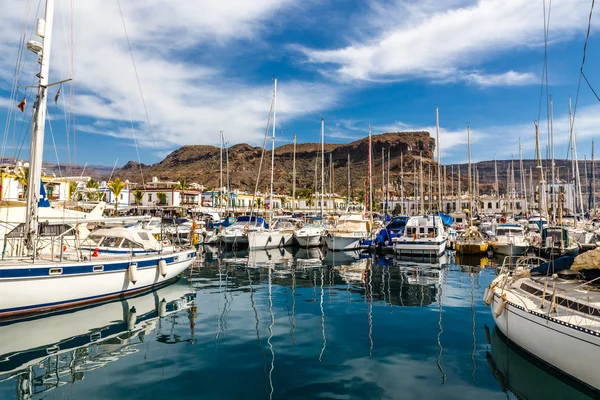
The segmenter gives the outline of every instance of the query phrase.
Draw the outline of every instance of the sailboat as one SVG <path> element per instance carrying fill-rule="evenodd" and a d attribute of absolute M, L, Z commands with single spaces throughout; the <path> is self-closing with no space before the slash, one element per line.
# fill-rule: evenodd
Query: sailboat
<path fill-rule="evenodd" d="M 458 254 L 476 254 L 485 253 L 489 246 L 487 241 L 473 224 L 473 204 L 471 160 L 470 153 L 470 127 L 467 127 L 468 139 L 468 169 L 469 191 L 469 226 L 465 231 L 458 235 L 455 241 L 454 246 Z"/>
<path fill-rule="evenodd" d="M 13 230 L 12 240 L 19 241 L 22 254 L 9 258 L 3 258 L 0 263 L 0 318 L 32 313 L 44 312 L 61 308 L 77 306 L 144 291 L 173 281 L 178 275 L 192 264 L 195 256 L 195 250 L 177 247 L 170 251 L 162 250 L 152 254 L 134 256 L 133 252 L 124 256 L 116 256 L 93 253 L 84 254 L 80 251 L 62 252 L 53 255 L 42 254 L 39 248 L 41 232 L 48 238 L 54 236 L 54 240 L 61 241 L 62 227 L 66 224 L 78 224 L 86 221 L 65 219 L 44 221 L 40 219 L 39 206 L 46 107 L 49 83 L 49 67 L 54 11 L 54 0 L 46 0 L 45 19 L 38 21 L 36 33 L 42 39 L 42 43 L 33 40 L 27 41 L 27 48 L 38 56 L 40 67 L 38 78 L 36 106 L 34 110 L 30 150 L 30 164 L 28 186 L 26 223 L 17 230 Z"/>

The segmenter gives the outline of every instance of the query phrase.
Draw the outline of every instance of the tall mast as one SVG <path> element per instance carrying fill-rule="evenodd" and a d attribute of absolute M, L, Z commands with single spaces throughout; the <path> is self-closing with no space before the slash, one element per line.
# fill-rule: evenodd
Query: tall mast
<path fill-rule="evenodd" d="M 442 212 L 442 208 L 441 187 L 441 153 L 439 135 L 439 111 L 436 105 L 436 145 L 437 151 L 438 173 L 438 212 Z"/>
<path fill-rule="evenodd" d="M 467 127 L 468 135 L 468 180 L 469 186 L 468 184 L 469 190 L 469 226 L 473 225 L 472 224 L 472 216 L 473 218 L 472 211 L 472 200 L 473 202 L 472 195 L 471 185 L 472 181 L 471 160 L 470 143 L 470 126 Z"/>
<path fill-rule="evenodd" d="M 552 210 L 552 222 L 556 222 L 556 190 L 555 186 L 556 182 L 555 169 L 556 169 L 555 164 L 554 146 L 553 137 L 553 101 L 551 96 L 549 100 L 550 122 L 550 134 L 551 168 L 551 185 L 549 185 L 548 190 L 550 193 L 550 206 Z"/>
<path fill-rule="evenodd" d="M 383 147 L 382 148 L 382 192 L 382 200 L 385 196 L 385 151 Z M 385 208 L 385 203 L 384 206 L 384 212 L 386 211 Z"/>
<path fill-rule="evenodd" d="M 419 184 L 420 206 L 420 213 L 423 214 L 425 209 L 424 202 L 424 192 L 423 171 L 423 161 L 422 152 L 420 152 L 419 177 Z"/>
<path fill-rule="evenodd" d="M 457 198 L 458 202 L 457 211 L 462 212 L 462 207 L 461 188 L 461 177 L 460 164 L 458 164 L 458 179 L 457 186 L 458 184 L 457 191 Z"/>
<path fill-rule="evenodd" d="M 572 154 L 575 168 L 573 172 L 575 178 L 574 183 L 576 183 L 576 192 L 578 196 L 579 203 L 582 213 L 583 211 L 583 203 L 581 183 L 580 176 L 578 159 L 577 150 L 576 138 L 576 134 L 573 128 L 574 123 L 572 114 L 571 109 L 571 100 L 569 97 L 569 107 L 570 123 L 570 127 L 572 138 L 573 148 L 573 152 Z"/>
<path fill-rule="evenodd" d="M 333 167 L 332 158 L 332 154 L 330 151 L 329 156 L 329 166 L 330 172 L 329 170 L 330 183 L 330 187 L 329 194 L 331 198 L 333 195 L 333 180 L 334 182 L 333 173 Z"/>
<path fill-rule="evenodd" d="M 293 141 L 293 179 L 292 200 L 292 211 L 295 211 L 296 190 L 296 134 L 294 134 Z"/>
<path fill-rule="evenodd" d="M 591 161 L 591 179 L 592 205 L 591 203 L 592 212 L 595 212 L 595 196 L 596 198 L 595 191 L 595 168 L 594 147 L 594 140 L 592 139 Z"/>
<path fill-rule="evenodd" d="M 372 212 L 373 201 L 372 168 L 372 138 L 371 127 L 369 124 L 368 157 L 368 169 L 369 191 L 369 213 L 371 225 L 372 228 L 372 221 L 373 217 Z"/>
<path fill-rule="evenodd" d="M 401 158 L 400 165 L 401 169 L 400 176 L 400 180 L 401 188 L 400 186 L 401 192 L 401 214 L 406 215 L 404 197 L 404 180 L 403 159 L 403 153 L 401 153 Z"/>
<path fill-rule="evenodd" d="M 497 166 L 497 161 L 496 156 L 495 154 L 494 162 L 494 166 L 495 184 L 495 188 L 497 200 L 498 207 L 500 202 L 499 187 L 498 179 Z"/>
<path fill-rule="evenodd" d="M 522 151 L 521 143 L 519 137 L 519 146 L 520 168 L 520 177 L 524 200 L 524 209 L 526 214 L 528 209 L 527 194 L 527 190 L 525 182 L 526 182 L 526 174 L 524 174 Z"/>
<path fill-rule="evenodd" d="M 385 194 L 386 200 L 386 214 L 390 213 L 389 212 L 389 195 L 390 175 L 390 149 L 388 146 L 388 153 L 387 172 L 386 191 L 386 196 Z"/>
<path fill-rule="evenodd" d="M 272 149 L 271 172 L 270 182 L 269 207 L 270 211 L 269 216 L 269 227 L 273 226 L 272 225 L 273 209 L 273 194 L 274 168 L 275 146 L 276 120 L 277 98 L 276 100 L 277 86 L 277 80 L 275 77 L 274 81 L 273 98 L 273 117 L 272 140 Z"/>
<path fill-rule="evenodd" d="M 222 199 L 221 195 L 223 190 L 223 142 L 223 130 L 221 130 L 220 133 L 220 168 L 219 189 L 219 206 L 223 205 L 222 204 Z"/>
<path fill-rule="evenodd" d="M 325 188 L 324 177 L 324 118 L 322 118 L 321 131 L 321 201 L 321 205 L 320 209 L 322 218 L 324 215 L 324 192 Z"/>
<path fill-rule="evenodd" d="M 30 165 L 28 181 L 26 220 L 26 243 L 28 252 L 35 260 L 36 254 L 36 242 L 38 230 L 38 213 L 39 199 L 41 187 L 41 174 L 43 157 L 44 135 L 46 112 L 50 56 L 51 52 L 53 21 L 54 15 L 54 0 L 47 0 L 45 14 L 45 22 L 38 25 L 38 36 L 42 37 L 42 44 L 43 50 L 37 52 L 32 48 L 29 49 L 39 55 L 40 70 L 39 77 L 39 82 L 37 94 L 37 100 L 34 104 L 35 115 L 32 132 L 29 161 Z"/>
<path fill-rule="evenodd" d="M 225 207 L 227 212 L 227 209 L 229 205 L 230 199 L 229 201 L 230 189 L 229 168 L 228 147 L 228 142 L 225 143 L 226 163 L 226 185 L 225 183 L 227 200 Z"/>
<path fill-rule="evenodd" d="M 350 154 L 348 153 L 347 172 L 348 176 L 347 177 L 347 205 L 349 208 L 350 203 L 351 189 L 351 184 L 350 165 Z"/>
<path fill-rule="evenodd" d="M 534 121 L 535 129 L 536 154 L 537 181 L 538 191 L 538 205 L 540 216 L 545 216 L 547 212 L 547 209 L 543 200 L 542 187 L 542 169 L 540 153 L 539 144 L 539 130 L 537 122 Z"/>

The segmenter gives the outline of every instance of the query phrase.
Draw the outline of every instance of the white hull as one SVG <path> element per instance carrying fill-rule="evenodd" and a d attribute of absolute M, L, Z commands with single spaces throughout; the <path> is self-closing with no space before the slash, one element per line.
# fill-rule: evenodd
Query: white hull
<path fill-rule="evenodd" d="M 325 242 L 328 248 L 333 251 L 340 251 L 360 249 L 361 245 L 362 237 L 352 236 L 325 236 Z"/>
<path fill-rule="evenodd" d="M 524 307 L 508 300 L 505 305 L 502 314 L 498 317 L 494 316 L 495 324 L 505 336 L 524 350 L 566 374 L 592 387 L 600 388 L 600 370 L 595 367 L 600 356 L 600 337 L 595 331 L 582 328 L 566 321 L 548 317 L 546 312 L 527 311 Z M 500 298 L 496 291 L 491 309 L 494 310 Z M 545 309 L 549 307 L 548 301 Z"/>
<path fill-rule="evenodd" d="M 248 235 L 240 231 L 240 232 L 227 233 L 221 236 L 223 242 L 224 244 L 229 246 L 234 245 L 243 246 L 248 245 Z"/>
<path fill-rule="evenodd" d="M 526 252 L 530 245 L 524 244 L 504 244 L 492 243 L 492 247 L 494 252 L 501 255 L 510 256 L 518 256 L 522 255 Z"/>
<path fill-rule="evenodd" d="M 445 252 L 446 248 L 447 240 L 443 239 L 427 241 L 422 240 L 414 241 L 409 238 L 400 238 L 399 240 L 394 242 L 393 246 L 395 254 L 411 255 L 439 256 Z"/>
<path fill-rule="evenodd" d="M 20 264 L 0 268 L 0 318 L 24 314 L 50 311 L 56 309 L 77 306 L 100 301 L 126 294 L 140 292 L 162 284 L 176 277 L 191 265 L 195 256 L 195 250 L 185 250 L 178 253 L 135 257 L 131 259 L 94 259 L 90 261 L 56 263 L 39 261 L 35 264 Z M 129 269 L 131 264 L 137 264 L 136 283 L 131 282 Z M 162 258 L 166 261 L 165 277 L 160 274 L 158 264 Z"/>
<path fill-rule="evenodd" d="M 286 239 L 286 235 L 276 231 L 258 231 L 254 232 L 248 232 L 248 245 L 250 250 L 257 249 L 271 249 L 285 246 Z"/>
<path fill-rule="evenodd" d="M 321 245 L 321 235 L 319 234 L 313 234 L 311 235 L 296 235 L 295 237 L 297 242 L 300 247 L 316 247 Z"/>

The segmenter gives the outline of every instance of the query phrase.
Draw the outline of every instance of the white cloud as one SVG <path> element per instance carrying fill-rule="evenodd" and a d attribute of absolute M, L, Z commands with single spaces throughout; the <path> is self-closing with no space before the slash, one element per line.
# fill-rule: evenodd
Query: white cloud
<path fill-rule="evenodd" d="M 170 2 L 162 0 L 121 2 L 128 32 L 156 145 L 159 150 L 175 148 L 187 144 L 218 144 L 219 130 L 223 129 L 230 143 L 244 142 L 261 143 L 272 97 L 271 71 L 266 71 L 262 85 L 248 84 L 220 68 L 218 61 L 202 61 L 207 52 L 214 58 L 229 51 L 227 44 L 235 40 L 257 40 L 263 30 L 269 29 L 269 19 L 283 8 L 291 6 L 291 1 L 261 0 L 250 2 L 243 0 L 223 2 Z M 63 87 L 61 100 L 66 107 L 71 100 L 75 114 L 91 118 L 91 123 L 80 121 L 84 132 L 132 139 L 131 122 L 135 126 L 139 145 L 153 148 L 154 144 L 148 129 L 145 112 L 118 8 L 118 3 L 95 1 L 76 2 L 74 14 L 74 99 L 69 98 L 70 84 Z M 280 76 L 278 95 L 278 128 L 284 127 L 286 122 L 299 116 L 321 111 L 338 100 L 341 90 L 326 84 L 300 82 Z M 0 21 L 0 77 L 0 84 L 12 82 L 11 67 L 17 54 L 18 34 L 22 29 L 23 3 L 15 0 L 4 6 L 7 11 Z M 57 81 L 70 76 L 70 1 L 57 1 L 50 81 Z M 27 66 L 21 81 L 30 80 L 35 73 L 36 64 L 33 55 L 26 51 L 24 58 Z M 29 33 L 34 16 L 30 15 Z"/>
<path fill-rule="evenodd" d="M 500 85 L 521 85 L 534 82 L 535 75 L 529 71 L 486 72 L 474 67 L 490 60 L 499 58 L 507 51 L 529 50 L 543 45 L 543 10 L 541 2 L 525 0 L 491 0 L 440 2 L 426 1 L 402 1 L 398 0 L 384 5 L 372 5 L 372 12 L 365 15 L 365 21 L 375 21 L 375 34 L 370 37 L 362 37 L 345 47 L 325 50 L 296 47 L 307 56 L 307 62 L 321 65 L 320 69 L 343 80 L 385 81 L 424 78 L 439 82 L 461 80 L 485 86 Z M 553 3 L 550 36 L 551 42 L 569 39 L 576 32 L 585 28 L 589 11 L 589 3 L 578 0 Z"/>

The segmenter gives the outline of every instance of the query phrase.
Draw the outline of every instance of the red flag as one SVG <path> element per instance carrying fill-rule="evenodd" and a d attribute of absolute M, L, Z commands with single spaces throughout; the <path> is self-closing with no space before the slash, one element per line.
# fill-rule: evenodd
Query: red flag
<path fill-rule="evenodd" d="M 18 104 L 18 108 L 22 111 L 20 112 L 24 112 L 24 109 L 26 105 L 26 97 L 24 97 L 22 101 Z"/>
<path fill-rule="evenodd" d="M 60 94 L 60 88 L 59 88 L 54 98 L 55 103 L 56 105 Z"/>

